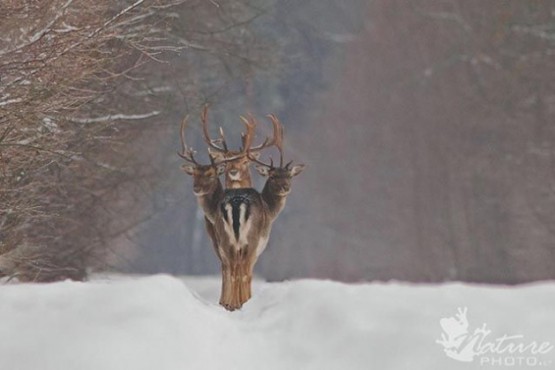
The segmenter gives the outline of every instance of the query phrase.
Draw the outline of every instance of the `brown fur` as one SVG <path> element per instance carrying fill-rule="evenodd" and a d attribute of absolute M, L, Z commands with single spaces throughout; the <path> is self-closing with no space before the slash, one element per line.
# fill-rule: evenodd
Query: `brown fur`
<path fill-rule="evenodd" d="M 199 204 L 204 211 L 206 228 L 216 253 L 222 264 L 222 286 L 220 304 L 229 310 L 239 309 L 251 296 L 251 284 L 254 265 L 267 244 L 272 224 L 283 208 L 290 189 L 291 179 L 302 171 L 304 166 L 285 167 L 275 168 L 271 166 L 257 168 L 259 173 L 269 177 L 261 194 L 252 188 L 252 180 L 250 170 L 251 159 L 258 162 L 258 152 L 264 148 L 276 145 L 281 153 L 283 133 L 281 125 L 275 116 L 270 115 L 274 130 L 273 139 L 267 139 L 260 145 L 255 148 L 251 148 L 256 122 L 252 115 L 247 118 L 241 117 L 247 128 L 247 133 L 242 135 L 243 147 L 240 152 L 228 150 L 222 130 L 220 140 L 210 140 L 207 124 L 207 106 L 201 115 L 204 139 L 208 146 L 212 165 L 200 165 L 194 159 L 194 151 L 186 146 L 185 139 L 186 118 L 182 121 L 181 132 L 182 151 L 179 155 L 190 163 L 182 167 L 184 171 L 193 177 L 193 188 Z M 219 179 L 221 173 L 225 173 L 225 192 Z"/>
<path fill-rule="evenodd" d="M 225 222 L 220 213 L 220 209 L 225 193 L 218 175 L 224 171 L 223 165 L 217 167 L 213 165 L 187 165 L 182 166 L 183 170 L 193 177 L 193 188 L 199 205 L 205 213 L 205 224 L 207 232 L 212 242 L 215 252 L 222 264 L 222 287 L 220 299 L 220 304 L 230 311 L 240 308 L 251 296 L 251 286 L 253 267 L 256 260 L 256 249 L 260 236 L 265 234 L 258 232 L 250 232 L 244 245 L 238 246 L 235 240 L 226 230 Z M 259 193 L 253 189 L 251 214 L 249 218 L 253 221 L 251 230 L 270 231 L 267 226 L 265 206 Z"/>
<path fill-rule="evenodd" d="M 225 164 L 225 188 L 229 189 L 252 188 L 252 180 L 250 168 L 251 161 L 246 155 L 231 161 L 227 161 Z M 242 153 L 239 151 L 229 151 L 225 154 L 220 152 L 209 150 L 211 156 L 217 161 L 225 160 L 227 158 L 231 158 Z"/>
<path fill-rule="evenodd" d="M 181 167 L 185 172 L 193 177 L 193 187 L 199 206 L 203 209 L 205 216 L 205 225 L 209 236 L 212 242 L 215 251 L 219 258 L 217 235 L 215 233 L 213 225 L 218 215 L 218 207 L 224 194 L 224 190 L 220 180 L 219 176 L 223 170 L 223 166 L 205 165 L 190 165 L 186 164 Z"/>
<path fill-rule="evenodd" d="M 223 217 L 218 217 L 214 226 L 215 233 L 218 237 L 218 250 L 222 265 L 222 291 L 220 303 L 229 310 L 239 309 L 251 296 L 251 284 L 254 265 L 257 259 L 257 249 L 262 239 L 268 240 L 271 224 L 268 215 L 267 208 L 260 194 L 253 189 L 248 189 L 250 193 L 250 214 L 245 223 L 250 223 L 249 231 L 242 229 L 238 241 Z M 226 190 L 226 194 L 233 194 L 234 190 Z"/>
<path fill-rule="evenodd" d="M 214 231 L 218 238 L 218 244 L 219 256 L 222 262 L 222 291 L 220 303 L 229 310 L 239 309 L 245 302 L 251 298 L 251 285 L 254 266 L 259 256 L 265 248 L 271 231 L 272 224 L 284 207 L 291 188 L 291 179 L 303 170 L 304 166 L 300 165 L 292 168 L 274 168 L 270 169 L 257 167 L 258 172 L 269 177 L 261 193 L 253 189 L 245 190 L 226 190 L 227 195 L 248 193 L 250 215 L 246 223 L 252 222 L 245 235 L 240 235 L 238 242 L 230 231 L 230 227 L 226 225 L 226 217 L 217 217 L 214 226 Z"/>
<path fill-rule="evenodd" d="M 262 166 L 256 166 L 256 170 L 263 176 L 267 176 L 268 178 L 262 191 L 261 196 L 268 209 L 268 215 L 273 222 L 285 206 L 287 196 L 291 189 L 291 181 L 293 177 L 301 173 L 304 168 L 304 165 L 298 165 L 291 168 L 270 168 Z"/>

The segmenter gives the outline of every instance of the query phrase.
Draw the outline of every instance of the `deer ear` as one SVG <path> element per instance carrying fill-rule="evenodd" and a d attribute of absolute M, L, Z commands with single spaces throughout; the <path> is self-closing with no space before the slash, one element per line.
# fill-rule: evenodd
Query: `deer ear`
<path fill-rule="evenodd" d="M 223 164 L 219 164 L 216 169 L 217 175 L 219 176 L 225 173 L 225 167 L 226 169 L 225 163 Z"/>
<path fill-rule="evenodd" d="M 216 161 L 220 161 L 224 159 L 226 159 L 225 158 L 224 154 L 218 151 L 212 150 L 214 149 L 209 148 L 208 151 L 210 156 Z"/>
<path fill-rule="evenodd" d="M 186 173 L 190 175 L 192 175 L 194 174 L 195 166 L 193 165 L 187 164 L 185 164 L 181 166 L 181 169 Z"/>
<path fill-rule="evenodd" d="M 269 168 L 265 166 L 259 165 L 255 165 L 255 168 L 258 173 L 262 176 L 268 177 L 269 175 Z"/>
<path fill-rule="evenodd" d="M 300 165 L 296 165 L 291 168 L 291 176 L 293 177 L 299 174 L 304 170 L 305 166 L 304 164 L 298 164 Z"/>

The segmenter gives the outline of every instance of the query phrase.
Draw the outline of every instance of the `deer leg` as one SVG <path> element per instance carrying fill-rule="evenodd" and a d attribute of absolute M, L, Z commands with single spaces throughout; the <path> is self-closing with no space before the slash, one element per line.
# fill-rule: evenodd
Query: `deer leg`
<path fill-rule="evenodd" d="M 240 270 L 241 268 L 237 258 L 231 258 L 227 264 L 222 264 L 222 286 L 220 304 L 228 310 L 232 311 L 241 307 L 244 302 L 241 298 Z"/>
<path fill-rule="evenodd" d="M 245 301 L 243 296 L 244 296 L 243 292 L 242 271 L 242 262 L 239 256 L 235 256 L 233 263 L 233 269 L 231 278 L 232 284 L 232 301 L 234 308 L 240 308 Z"/>
<path fill-rule="evenodd" d="M 241 308 L 244 303 L 250 298 L 249 294 L 250 290 L 250 274 L 247 273 L 248 269 L 242 250 L 237 253 L 234 253 L 229 259 L 227 265 L 222 265 L 222 291 L 220 304 L 230 311 Z"/>
<path fill-rule="evenodd" d="M 239 299 L 242 304 L 249 300 L 252 295 L 251 291 L 253 270 L 254 263 L 253 256 L 248 253 L 248 248 L 244 248 L 238 262 L 238 266 L 237 277 L 239 285 Z"/>
<path fill-rule="evenodd" d="M 219 304 L 223 306 L 227 309 L 231 309 L 232 293 L 232 285 L 231 268 L 230 264 L 222 263 L 222 282 L 220 299 Z"/>
<path fill-rule="evenodd" d="M 254 261 L 252 262 L 248 261 L 247 266 L 246 265 L 247 269 L 245 275 L 246 276 L 248 280 L 247 293 L 247 300 L 251 298 L 252 296 L 252 280 L 254 265 L 255 262 Z"/>
<path fill-rule="evenodd" d="M 250 280 L 251 282 L 250 276 L 247 271 L 248 270 L 246 261 L 243 259 L 239 259 L 237 267 L 237 284 L 238 290 L 237 288 L 238 299 L 241 305 L 247 301 L 251 297 L 249 296 L 250 284 Z"/>
<path fill-rule="evenodd" d="M 252 256 L 249 256 L 243 248 L 238 253 L 234 253 L 227 261 L 227 263 L 222 263 L 222 286 L 220 304 L 230 311 L 241 308 L 244 303 L 250 299 L 252 295 L 251 288 L 254 263 Z"/>
<path fill-rule="evenodd" d="M 246 286 L 246 300 L 249 300 L 252 296 L 252 284 L 253 266 L 248 260 L 245 267 L 244 277 Z"/>

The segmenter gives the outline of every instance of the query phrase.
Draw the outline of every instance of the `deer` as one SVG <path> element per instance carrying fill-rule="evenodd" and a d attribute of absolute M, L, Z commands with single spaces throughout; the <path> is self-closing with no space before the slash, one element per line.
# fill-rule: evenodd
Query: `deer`
<path fill-rule="evenodd" d="M 257 163 L 255 166 L 256 171 L 262 176 L 268 178 L 260 195 L 268 207 L 270 219 L 274 220 L 284 208 L 287 197 L 291 190 L 291 182 L 292 178 L 300 174 L 305 168 L 305 164 L 292 165 L 293 161 L 288 162 L 284 167 L 283 162 L 283 149 L 282 145 L 283 139 L 283 130 L 281 124 L 275 115 L 268 116 L 273 122 L 277 122 L 279 126 L 278 138 L 276 145 L 280 154 L 280 162 L 279 167 L 274 167 L 272 158 L 269 164 L 262 162 L 256 157 L 248 155 L 249 159 Z"/>
<path fill-rule="evenodd" d="M 181 167 L 184 172 L 193 177 L 193 191 L 201 208 L 204 212 L 206 229 L 216 254 L 222 264 L 222 272 L 223 280 L 220 304 L 229 309 L 237 309 L 237 304 L 233 303 L 229 297 L 230 288 L 229 283 L 231 278 L 230 271 L 237 265 L 232 262 L 238 259 L 226 252 L 230 243 L 225 236 L 234 227 L 238 233 L 239 221 L 235 221 L 230 217 L 225 217 L 226 222 L 222 222 L 222 214 L 219 210 L 223 207 L 225 208 L 224 202 L 230 199 L 230 195 L 226 193 L 220 180 L 219 176 L 225 173 L 227 163 L 239 160 L 247 156 L 247 150 L 261 150 L 264 144 L 251 149 L 256 122 L 252 118 L 243 120 L 247 128 L 246 133 L 242 135 L 244 151 L 234 152 L 233 156 L 229 152 L 215 158 L 209 151 L 210 164 L 200 164 L 195 158 L 196 151 L 186 145 L 186 130 L 188 119 L 187 115 L 182 121 L 180 131 L 181 152 L 176 153 L 187 162 Z M 201 117 L 201 121 L 206 122 L 206 108 Z M 270 143 L 276 140 L 265 139 L 265 144 Z M 254 191 L 254 189 L 247 188 L 245 192 Z M 225 138 L 223 141 L 225 146 Z"/>
<path fill-rule="evenodd" d="M 291 190 L 291 182 L 293 177 L 301 173 L 305 166 L 301 164 L 292 166 L 292 161 L 284 165 L 282 144 L 283 138 L 283 132 L 282 125 L 274 115 L 269 116 L 277 129 L 274 136 L 274 144 L 280 152 L 280 162 L 279 167 L 274 167 L 272 159 L 269 165 L 259 160 L 248 151 L 247 158 L 259 164 L 255 167 L 261 175 L 266 176 L 267 180 L 261 193 L 252 188 L 236 189 L 226 189 L 220 207 L 222 217 L 218 218 L 215 225 L 218 230 L 223 270 L 222 279 L 222 294 L 221 301 L 228 310 L 238 309 L 251 298 L 251 284 L 254 267 L 259 257 L 265 249 L 268 242 L 273 223 L 285 206 L 287 197 Z"/>
<path fill-rule="evenodd" d="M 220 137 L 217 139 L 211 139 L 209 134 L 208 123 L 208 105 L 205 105 L 201 115 L 203 138 L 208 147 L 209 154 L 217 161 L 225 160 L 225 185 L 226 189 L 252 188 L 252 179 L 250 169 L 251 161 L 247 155 L 247 150 L 251 157 L 258 158 L 260 152 L 264 149 L 275 145 L 279 131 L 278 122 L 272 120 L 273 128 L 273 134 L 272 138 L 266 138 L 259 146 L 251 147 L 251 137 L 248 132 L 241 135 L 242 147 L 238 150 L 230 150 L 226 142 L 223 130 L 220 126 Z M 257 124 L 252 115 L 248 115 L 248 119 L 242 116 L 240 118 L 247 127 Z M 233 158 L 233 160 L 227 160 L 225 159 Z"/>
<path fill-rule="evenodd" d="M 243 119 L 247 129 L 246 133 L 242 135 L 243 149 L 232 156 L 220 156 L 217 160 L 209 151 L 210 165 L 199 164 L 194 157 L 195 151 L 187 147 L 185 138 L 186 118 L 182 122 L 180 135 L 182 150 L 178 155 L 189 163 L 183 165 L 182 169 L 193 178 L 193 190 L 201 207 L 205 214 L 205 226 L 221 264 L 222 276 L 222 286 L 219 304 L 231 311 L 241 308 L 243 304 L 251 298 L 251 285 L 254 265 L 267 244 L 273 223 L 285 205 L 285 200 L 290 190 L 291 179 L 302 171 L 305 165 L 291 166 L 291 161 L 283 167 L 283 152 L 282 148 L 283 132 L 282 126 L 275 116 L 269 116 L 274 126 L 274 135 L 271 141 L 267 138 L 265 142 L 277 146 L 280 152 L 280 167 L 274 167 L 272 162 L 268 165 L 258 160 L 258 146 L 251 152 L 256 120 L 251 116 L 247 119 Z M 224 189 L 218 175 L 225 173 L 227 163 L 244 157 L 258 163 L 257 171 L 268 178 L 261 194 L 251 187 Z M 205 121 L 205 112 L 200 119 Z"/>
<path fill-rule="evenodd" d="M 217 237 L 213 226 L 218 215 L 218 206 L 224 196 L 224 189 L 219 177 L 225 170 L 225 163 L 226 159 L 221 159 L 217 161 L 210 155 L 210 164 L 201 164 L 197 162 L 194 156 L 196 152 L 191 147 L 187 146 L 185 133 L 188 115 L 182 121 L 180 131 L 181 152 L 176 153 L 187 162 L 180 167 L 187 174 L 193 177 L 193 191 L 197 199 L 198 204 L 204 212 L 205 216 L 205 225 L 210 239 L 211 239 L 215 252 L 219 256 Z M 235 160 L 235 157 L 228 157 L 228 161 Z"/>

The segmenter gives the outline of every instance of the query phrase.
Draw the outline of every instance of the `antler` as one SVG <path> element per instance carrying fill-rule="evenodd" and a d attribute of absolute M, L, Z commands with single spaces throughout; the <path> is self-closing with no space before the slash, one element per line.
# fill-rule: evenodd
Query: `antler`
<path fill-rule="evenodd" d="M 179 156 L 187 161 L 192 163 L 196 165 L 200 165 L 199 164 L 194 158 L 194 154 L 197 153 L 191 148 L 186 145 L 185 135 L 185 131 L 187 124 L 188 116 L 187 114 L 182 121 L 180 131 L 180 138 L 182 151 L 181 153 L 177 153 Z"/>
<path fill-rule="evenodd" d="M 200 164 L 195 160 L 194 156 L 196 152 L 193 148 L 186 146 L 186 139 L 185 132 L 188 122 L 188 114 L 182 121 L 181 125 L 180 134 L 180 139 L 182 151 L 177 153 L 179 156 L 189 162 L 199 166 Z M 222 159 L 217 162 L 214 159 L 212 155 L 209 155 L 209 158 L 212 165 L 218 165 L 227 162 L 235 160 L 242 157 L 245 154 L 241 154 L 228 157 Z M 206 109 L 201 116 L 201 120 L 205 121 L 206 115 Z"/>
<path fill-rule="evenodd" d="M 271 146 L 275 146 L 279 149 L 280 157 L 279 167 L 288 169 L 292 163 L 292 161 L 288 162 L 284 168 L 283 163 L 283 127 L 275 115 L 272 114 L 267 116 L 271 119 L 274 129 L 274 134 L 272 139 L 270 140 L 267 138 L 264 143 L 254 148 L 248 149 L 248 155 L 249 159 L 259 164 L 270 168 L 274 168 L 273 160 L 270 156 L 270 165 L 260 161 L 255 157 L 250 155 L 251 152 L 260 150 L 265 147 Z"/>
<path fill-rule="evenodd" d="M 249 148 L 248 151 L 253 152 L 258 152 L 265 148 L 273 146 L 279 146 L 283 136 L 283 129 L 282 125 L 279 121 L 275 115 L 271 114 L 267 116 L 272 121 L 273 129 L 273 135 L 271 139 L 267 137 L 262 144 L 252 148 Z"/>
<path fill-rule="evenodd" d="M 275 115 L 271 114 L 267 116 L 272 120 L 272 123 L 274 126 L 275 141 L 276 141 L 274 145 L 277 147 L 280 153 L 280 167 L 284 166 L 283 165 L 283 127 Z M 287 169 L 292 162 L 292 161 L 285 165 Z"/>
<path fill-rule="evenodd" d="M 255 129 L 257 125 L 256 119 L 250 114 L 246 118 L 242 116 L 240 117 L 246 127 L 246 133 L 242 133 L 242 147 L 239 153 L 242 156 L 252 153 L 261 151 L 263 149 L 273 146 L 280 146 L 283 135 L 283 127 L 275 115 L 268 115 L 273 125 L 273 134 L 272 138 L 267 137 L 260 145 L 251 148 L 255 133 Z M 216 139 L 211 139 L 209 134 L 207 117 L 208 111 L 208 105 L 205 105 L 201 117 L 203 136 L 204 140 L 210 148 L 217 152 L 227 154 L 230 152 L 226 143 L 223 130 L 220 126 L 220 138 Z"/>
<path fill-rule="evenodd" d="M 255 134 L 255 130 L 257 123 L 255 119 L 252 114 L 248 114 L 248 118 L 243 117 L 245 116 L 240 116 L 240 118 L 246 127 L 246 133 L 241 134 L 242 143 L 242 147 L 240 151 L 242 153 L 246 153 L 251 150 L 250 148 L 252 144 Z"/>
<path fill-rule="evenodd" d="M 208 105 L 205 105 L 202 113 L 201 114 L 201 119 L 204 139 L 207 144 L 208 145 L 217 152 L 226 153 L 228 152 L 228 148 L 225 139 L 223 130 L 220 126 L 220 139 L 212 140 L 209 135 L 208 128 L 207 119 L 208 109 Z M 215 144 L 222 143 L 222 148 Z"/>

